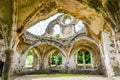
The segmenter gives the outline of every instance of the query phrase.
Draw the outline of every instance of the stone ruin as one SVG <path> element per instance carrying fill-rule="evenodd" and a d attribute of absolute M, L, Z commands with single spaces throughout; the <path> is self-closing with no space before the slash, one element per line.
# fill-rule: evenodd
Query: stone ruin
<path fill-rule="evenodd" d="M 34 73 L 68 73 L 89 74 L 101 74 L 105 75 L 110 78 L 116 76 L 120 76 L 120 14 L 120 0 L 64 0 L 0 0 L 0 76 L 2 72 L 2 76 L 2 79 L 9 80 L 9 71 L 11 75 L 29 74 Z M 50 22 L 45 31 L 43 35 L 39 36 L 27 31 L 26 30 L 40 21 L 45 20 L 54 15 L 60 13 L 64 14 L 60 15 L 55 19 Z M 29 67 L 26 66 L 27 56 L 30 51 L 34 54 L 33 59 L 32 65 Z M 81 20 L 84 25 L 78 30 L 76 30 L 76 26 Z M 55 29 L 56 25 L 60 30 L 59 34 L 55 35 Z M 53 63 L 52 58 L 55 54 L 55 62 L 53 67 Z M 58 63 L 58 55 L 62 56 L 60 57 L 61 61 L 62 62 Z M 86 59 L 90 59 L 88 63 Z M 41 29 L 45 26 L 40 26 Z M 4 64 L 3 72 L 2 69 Z M 88 57 L 90 58 L 85 58 Z"/>
<path fill-rule="evenodd" d="M 70 73 L 89 74 L 101 74 L 105 75 L 110 76 L 120 75 L 120 42 L 119 40 L 117 41 L 116 42 L 114 34 L 115 35 L 114 31 L 107 25 L 102 25 L 98 23 L 98 27 L 99 25 L 103 27 L 104 27 L 103 30 L 100 31 L 98 35 L 97 32 L 92 32 L 90 28 L 88 27 L 86 23 L 83 22 L 84 26 L 78 31 L 75 30 L 75 26 L 80 20 L 75 17 L 72 16 L 67 14 L 62 14 L 55 19 L 51 21 L 48 25 L 44 34 L 40 36 L 36 35 L 33 34 L 27 31 L 21 36 L 19 44 L 15 47 L 17 47 L 16 53 L 13 57 L 13 62 L 11 70 L 11 74 L 13 75 L 20 74 L 41 73 Z M 62 56 L 62 63 L 61 65 L 51 66 L 51 62 L 50 58 L 53 53 L 55 53 L 56 52 L 60 52 Z M 30 49 L 31 50 L 34 52 L 34 59 L 32 67 L 29 68 L 25 67 L 26 57 L 27 53 Z M 4 66 L 3 65 L 5 60 L 5 55 L 3 54 L 4 48 L 4 43 L 2 39 L 0 41 L 0 65 Z M 59 25 L 60 29 L 60 37 L 58 38 L 53 37 L 54 33 L 54 28 L 56 24 Z M 83 53 L 83 61 L 82 65 L 79 66 L 77 60 L 77 52 L 80 51 Z M 85 52 L 88 51 L 89 51 L 91 61 L 89 65 L 85 62 Z M 64 22 L 68 19 L 71 21 L 68 23 Z M 2 69 L 2 67 L 0 67 L 0 72 Z M 94 25 L 96 23 L 94 23 L 90 25 Z M 96 35 L 97 33 L 97 37 Z"/>

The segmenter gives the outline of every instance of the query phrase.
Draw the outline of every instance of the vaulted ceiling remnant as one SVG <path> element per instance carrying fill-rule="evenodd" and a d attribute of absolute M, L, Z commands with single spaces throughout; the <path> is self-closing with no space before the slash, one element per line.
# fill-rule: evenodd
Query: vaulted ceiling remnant
<path fill-rule="evenodd" d="M 47 18 L 57 12 L 55 11 L 57 10 L 55 10 L 57 6 L 56 5 L 55 1 L 51 0 L 47 0 L 46 2 L 46 0 L 42 0 L 42 1 L 37 0 L 33 1 L 31 0 L 28 2 L 27 0 L 25 5 L 22 4 L 23 3 L 22 1 L 20 6 L 19 5 L 20 11 L 19 9 L 18 23 L 18 27 L 19 27 L 17 31 L 19 32 L 17 33 L 21 33 L 23 29 L 24 32 L 27 28 L 28 27 L 45 18 Z M 28 7 L 25 7 L 26 6 Z"/>
<path fill-rule="evenodd" d="M 33 0 L 6 0 L 4 1 L 0 1 L 1 6 L 0 13 L 0 17 L 2 21 L 2 22 L 6 22 L 9 26 L 10 23 L 11 25 L 13 20 L 12 19 L 15 14 L 17 18 L 17 23 L 16 21 L 17 27 L 17 32 L 20 33 L 21 33 L 23 29 L 24 32 L 26 28 L 27 30 L 27 27 L 32 25 L 38 22 L 43 19 L 45 19 L 58 12 L 64 12 L 72 15 L 76 17 L 84 20 L 97 35 L 98 33 L 101 28 L 97 26 L 99 26 L 104 24 L 103 20 L 100 14 L 97 13 L 101 13 L 106 21 L 107 22 L 114 28 L 115 27 L 116 27 L 115 30 L 118 31 L 119 31 L 120 27 L 119 29 L 120 22 L 119 15 L 120 11 L 119 6 L 119 1 L 111 0 L 101 1 L 103 0 L 69 0 L 69 2 L 66 0 Z M 13 13 L 13 1 L 15 4 L 14 8 L 15 6 L 17 10 L 18 11 L 14 14 Z M 95 32 L 94 28 L 97 28 Z M 91 25 L 95 25 L 98 27 L 93 26 Z M 94 20 L 92 23 L 91 20 Z M 97 11 L 95 11 L 93 10 L 95 9 Z M 95 8 L 93 9 L 90 9 L 92 8 Z M 88 5 L 83 5 L 86 4 Z M 93 24 L 96 23 L 98 24 Z M 96 21 L 97 19 L 97 23 Z"/>
<path fill-rule="evenodd" d="M 17 33 L 21 33 L 20 34 L 24 32 L 28 27 L 33 25 L 43 19 L 45 19 L 53 15 L 58 12 L 64 12 L 72 15 L 78 18 L 83 20 L 83 21 L 89 25 L 93 32 L 95 32 L 95 34 L 99 34 L 100 30 L 102 27 L 99 25 L 103 25 L 104 22 L 103 21 L 101 18 L 101 16 L 93 10 L 87 6 L 82 4 L 77 1 L 71 0 L 69 2 L 66 0 L 60 1 L 62 0 L 56 0 L 58 1 L 52 0 L 33 0 L 35 1 L 29 0 L 19 0 L 18 3 L 17 0 L 16 0 L 16 6 L 15 6 L 17 10 L 17 12 L 13 15 L 16 15 L 17 19 L 17 23 L 16 21 L 17 27 Z M 10 14 L 7 16 L 3 17 L 5 16 L 0 15 L 5 19 L 10 18 L 11 17 L 11 21 L 12 21 L 12 17 L 11 16 L 12 14 L 12 12 L 10 16 Z M 7 7 L 4 12 L 2 10 L 2 13 L 6 13 L 10 13 L 10 12 L 8 12 L 9 10 L 12 11 L 13 10 L 10 10 L 11 9 L 7 10 Z M 101 27 L 97 27 L 93 26 L 96 22 L 98 25 L 96 25 Z M 96 21 L 97 19 L 97 23 Z M 8 17 L 6 18 L 5 17 Z"/>

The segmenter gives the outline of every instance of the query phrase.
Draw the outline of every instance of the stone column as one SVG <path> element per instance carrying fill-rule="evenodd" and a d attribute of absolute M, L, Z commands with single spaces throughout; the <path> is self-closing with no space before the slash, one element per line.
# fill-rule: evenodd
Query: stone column
<path fill-rule="evenodd" d="M 33 63 L 32 65 L 34 66 L 32 67 L 38 70 L 39 70 L 39 61 L 37 55 L 34 55 L 33 60 L 34 58 Z"/>
<path fill-rule="evenodd" d="M 69 62 L 68 66 L 70 70 L 72 70 L 76 69 L 75 57 L 76 56 L 72 54 L 69 58 Z"/>
<path fill-rule="evenodd" d="M 107 74 L 108 77 L 114 76 L 115 74 L 113 68 L 114 63 L 116 62 L 115 57 L 115 48 L 113 40 L 113 37 L 111 31 L 106 31 L 106 30 L 102 32 L 102 39 L 103 45 L 103 49 L 104 55 L 103 53 L 104 57 L 104 60 Z"/>
<path fill-rule="evenodd" d="M 15 75 L 20 73 L 25 70 L 22 69 L 24 69 L 25 63 L 25 58 L 22 57 L 21 54 L 17 53 L 17 51 L 16 51 L 13 57 L 13 62 L 11 68 L 11 75 Z"/>
<path fill-rule="evenodd" d="M 82 56 L 83 60 L 83 67 L 86 68 L 86 64 L 85 57 L 85 51 L 82 51 L 83 57 Z"/>
<path fill-rule="evenodd" d="M 65 71 L 68 69 L 67 65 L 68 67 L 68 62 L 67 57 L 63 56 L 62 56 L 62 66 L 64 71 Z"/>

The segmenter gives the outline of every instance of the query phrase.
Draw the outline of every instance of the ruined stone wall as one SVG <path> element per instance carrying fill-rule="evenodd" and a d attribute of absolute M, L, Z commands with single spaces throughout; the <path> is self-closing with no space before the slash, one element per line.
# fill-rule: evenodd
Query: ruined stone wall
<path fill-rule="evenodd" d="M 24 52 L 26 52 L 31 49 L 33 49 L 37 57 L 34 58 L 36 58 L 35 60 L 34 67 L 33 67 L 29 69 L 28 69 L 24 67 L 25 65 L 25 55 L 27 53 L 22 54 L 22 57 L 24 57 L 24 58 L 21 58 L 21 62 L 23 62 L 24 63 L 20 73 L 22 74 L 29 73 L 50 73 L 54 72 L 67 73 L 84 73 L 97 74 L 101 74 L 101 73 L 102 72 L 102 75 L 105 72 L 100 71 L 99 73 L 99 69 L 100 68 L 101 71 L 103 69 L 100 64 L 102 64 L 99 60 L 101 60 L 102 60 L 101 57 L 100 51 L 98 50 L 99 48 L 97 42 L 88 36 L 87 36 L 86 32 L 83 31 L 85 30 L 80 30 L 83 32 L 79 32 L 74 35 L 70 37 L 69 36 L 69 40 L 52 38 L 48 37 L 36 36 L 28 32 L 25 33 L 23 37 L 24 38 L 24 42 L 28 44 L 30 44 L 30 46 L 28 46 L 28 50 L 26 51 Z M 75 61 L 76 59 L 75 54 L 72 54 L 77 52 L 76 51 L 75 49 L 78 47 L 78 50 L 84 47 L 80 47 L 82 46 L 86 46 L 86 48 L 91 46 L 95 49 L 95 52 L 93 51 L 94 54 L 92 55 L 94 63 L 93 61 L 93 67 L 89 68 L 81 68 L 76 65 L 76 61 Z M 60 51 L 62 54 L 62 65 L 60 66 L 55 67 L 51 67 L 49 61 L 50 63 L 50 59 L 49 58 L 51 53 L 52 53 L 57 50 Z M 43 45 L 45 44 L 47 48 L 42 49 L 42 43 Z M 42 56 L 40 56 L 44 54 L 47 54 L 46 57 Z M 99 68 L 98 68 L 95 68 L 96 64 L 98 65 L 98 66 Z M 75 51 L 71 52 L 71 50 L 73 50 Z M 76 46 L 74 46 L 76 43 Z M 95 44 L 97 46 L 94 46 Z M 98 60 L 96 63 L 95 61 L 97 61 Z M 77 43 L 75 42 L 79 42 Z M 82 45 L 80 46 L 78 45 Z M 97 57 L 99 57 L 99 59 L 98 58 Z M 37 69 L 36 67 L 37 65 Z M 94 42 L 94 45 L 93 44 Z"/>
<path fill-rule="evenodd" d="M 92 27 L 94 28 L 84 27 L 80 30 L 81 31 L 75 32 L 75 25 L 78 21 L 78 20 L 68 15 L 59 15 L 55 20 L 51 21 L 46 30 L 45 34 L 41 36 L 37 36 L 28 32 L 25 32 L 16 48 L 14 49 L 15 53 L 13 57 L 13 63 L 11 69 L 11 74 L 15 75 L 17 74 L 21 74 L 40 73 L 59 73 L 57 72 L 64 73 L 80 73 L 99 74 L 105 74 L 109 77 L 111 76 L 120 75 L 120 41 L 118 40 L 116 40 L 114 31 L 111 30 L 113 29 L 107 29 L 108 26 L 104 25 L 105 29 L 104 28 L 101 32 L 101 28 L 103 27 L 103 21 L 102 21 L 96 24 L 96 20 L 100 18 L 99 17 L 93 18 L 93 16 L 91 16 L 90 20 L 93 20 L 90 25 L 87 24 L 87 26 L 94 26 Z M 91 53 L 92 63 L 90 67 L 88 68 L 87 68 L 84 66 L 81 67 L 77 65 L 76 53 L 80 50 L 83 50 L 81 49 L 87 50 Z M 62 64 L 61 66 L 51 67 L 50 64 L 50 56 L 54 51 L 58 51 L 62 53 Z M 34 55 L 34 60 L 33 67 L 29 68 L 26 68 L 25 65 L 27 52 L 31 49 L 34 51 L 35 57 Z M 60 38 L 56 38 L 52 37 L 54 32 L 53 29 L 56 24 L 58 24 L 60 25 L 61 33 L 60 32 L 61 37 Z M 0 41 L 0 46 L 1 48 L 0 53 L 0 57 L 1 61 L 5 61 L 5 57 L 3 53 L 4 51 L 4 45 L 3 41 Z M 69 24 L 65 24 L 65 22 L 64 18 L 67 17 L 71 19 L 71 21 Z M 93 34 L 92 30 L 95 31 L 95 30 L 93 30 L 99 23 L 99 29 L 96 29 L 95 35 L 90 35 Z M 46 48 L 42 48 L 45 46 L 46 46 Z M 97 36 L 97 40 L 96 38 Z"/>
<path fill-rule="evenodd" d="M 114 39 L 114 38 L 111 33 L 111 32 L 105 30 L 102 32 L 102 46 L 98 46 L 101 45 L 100 43 L 96 43 L 95 40 L 94 40 L 86 35 L 87 34 L 83 35 L 83 33 L 81 36 L 81 33 L 76 35 L 69 38 L 71 40 L 66 40 L 43 37 L 34 36 L 34 35 L 29 33 L 25 34 L 23 38 L 24 38 L 24 42 L 28 44 L 29 42 L 29 46 L 26 47 L 26 51 L 22 51 L 25 53 L 18 53 L 20 52 L 16 50 L 16 53 L 13 58 L 13 63 L 11 71 L 12 71 L 11 74 L 20 74 L 37 73 L 50 73 L 55 72 L 66 73 L 81 73 L 98 74 L 106 74 L 110 76 L 112 76 L 118 74 L 118 72 L 115 72 L 117 71 L 113 69 L 117 68 L 115 67 L 120 65 L 117 64 L 119 57 L 116 53 L 111 52 L 114 51 L 116 52 L 116 48 L 113 45 L 115 44 Z M 49 56 L 43 59 L 42 59 L 40 55 L 39 50 L 34 50 L 35 56 L 36 54 L 34 65 L 31 69 L 25 68 L 26 55 L 28 50 L 33 49 L 37 46 L 39 46 L 42 44 L 50 44 L 50 45 L 55 47 L 60 51 L 63 53 L 62 60 L 62 66 L 52 67 L 49 66 Z M 80 48 L 84 49 L 88 49 L 88 51 L 90 47 L 94 49 L 96 50 L 94 50 L 90 49 L 91 53 L 93 53 L 92 57 L 93 59 L 92 67 L 84 69 L 78 66 L 77 67 L 76 60 L 76 54 L 75 54 Z M 91 41 L 97 45 L 97 46 L 93 46 L 93 44 L 88 42 L 92 42 Z M 118 49 L 120 46 L 118 41 L 118 43 Z M 98 68 L 96 69 L 95 67 L 97 64 Z M 52 51 L 49 52 L 45 54 L 48 54 Z M 115 58 L 113 61 L 113 57 L 115 57 Z M 73 50 L 72 52 L 69 50 Z M 55 50 L 54 47 L 53 50 Z M 99 62 L 94 62 L 97 61 Z M 43 62 L 45 63 L 40 63 Z M 40 66 L 43 65 L 42 67 Z M 118 70 L 120 69 L 116 69 Z M 79 41 L 80 40 L 82 41 Z M 86 40 L 88 41 L 85 41 Z M 77 42 L 79 43 L 76 43 Z"/>
<path fill-rule="evenodd" d="M 111 73 L 107 76 L 110 76 L 119 75 L 119 69 L 120 71 L 119 64 L 119 58 L 120 57 L 118 54 L 117 44 L 116 46 L 117 43 L 115 39 L 115 37 L 114 33 L 111 29 L 107 30 L 109 29 L 105 30 L 102 32 L 102 40 L 103 46 L 104 58 L 105 64 L 107 71 L 106 69 L 107 73 Z"/>
<path fill-rule="evenodd" d="M 67 38 L 75 34 L 75 25 L 78 21 L 79 20 L 70 15 L 64 14 L 62 14 L 59 16 L 54 20 L 49 23 L 45 32 L 42 36 L 49 37 L 53 37 L 54 35 L 54 31 L 55 33 L 54 29 L 55 25 L 59 25 L 60 29 L 60 38 Z M 65 22 L 68 18 L 69 22 L 70 23 L 65 23 Z"/>
<path fill-rule="evenodd" d="M 44 52 L 40 53 L 40 52 L 45 50 L 38 49 L 40 50 L 35 50 L 35 54 L 37 54 L 35 58 L 36 58 L 35 60 L 34 67 L 33 67 L 30 69 L 26 69 L 24 66 L 25 60 L 25 54 L 22 55 L 24 58 L 21 58 L 21 62 L 23 62 L 21 70 L 22 75 L 24 73 L 50 73 L 55 72 L 66 73 L 82 73 L 99 74 L 105 74 L 109 76 L 112 76 L 119 75 L 119 57 L 117 53 L 116 52 L 117 50 L 116 45 L 117 43 L 116 43 L 113 31 L 109 30 L 103 30 L 102 34 L 101 35 L 101 42 L 96 42 L 96 40 L 95 40 L 89 36 L 85 29 L 84 29 L 80 31 L 79 31 L 74 35 L 70 37 L 69 36 L 69 40 L 63 39 L 57 39 L 45 36 L 36 36 L 28 32 L 25 33 L 23 37 L 25 43 L 30 44 L 28 47 L 28 49 L 26 52 L 30 49 L 31 49 L 38 46 L 39 48 L 41 45 L 42 44 L 48 44 L 55 47 L 61 52 L 63 53 L 62 60 L 62 65 L 60 66 L 55 67 L 51 67 L 49 62 L 50 62 L 49 56 L 42 59 L 42 55 L 41 57 L 40 54 L 44 54 L 42 53 Z M 85 49 L 89 50 L 92 54 L 92 64 L 91 68 L 82 68 L 78 66 L 77 67 L 76 58 L 76 54 L 74 53 L 81 49 Z M 55 51 L 55 48 L 50 48 L 52 49 L 45 54 L 50 54 Z M 118 43 L 118 47 L 119 49 L 119 41 Z M 47 52 L 47 49 L 46 50 Z M 39 55 L 39 58 L 38 56 Z"/>

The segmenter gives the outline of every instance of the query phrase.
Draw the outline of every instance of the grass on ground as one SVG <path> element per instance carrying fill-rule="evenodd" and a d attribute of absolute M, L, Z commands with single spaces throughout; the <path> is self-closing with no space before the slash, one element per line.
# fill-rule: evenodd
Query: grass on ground
<path fill-rule="evenodd" d="M 86 74 L 61 74 L 57 73 L 59 74 L 39 74 L 40 77 L 48 77 L 46 76 L 51 77 L 59 77 L 72 76 L 90 76 Z"/>

